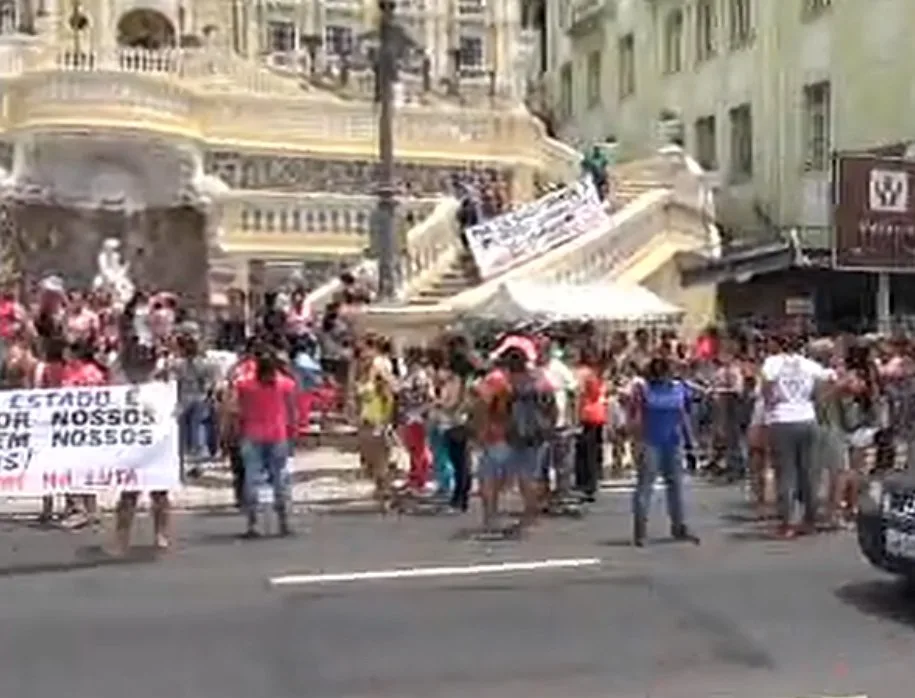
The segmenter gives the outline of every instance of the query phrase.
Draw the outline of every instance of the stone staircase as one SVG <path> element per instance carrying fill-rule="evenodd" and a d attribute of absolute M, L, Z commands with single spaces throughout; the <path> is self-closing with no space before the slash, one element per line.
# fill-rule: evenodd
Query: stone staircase
<path fill-rule="evenodd" d="M 422 306 L 429 306 L 437 304 L 475 286 L 480 281 L 476 267 L 470 252 L 462 251 L 454 261 L 444 270 L 442 274 L 417 290 L 409 299 L 411 305 Z"/>
<path fill-rule="evenodd" d="M 469 252 L 463 251 L 443 271 L 415 289 L 408 299 L 410 306 L 418 307 L 432 307 L 475 287 L 481 282 L 471 256 Z M 612 200 L 607 204 L 611 211 L 621 210 L 644 195 L 664 188 L 665 184 L 649 166 L 643 166 L 639 163 L 631 163 L 621 169 L 621 174 L 611 178 Z M 629 251 L 620 249 L 620 263 Z"/>

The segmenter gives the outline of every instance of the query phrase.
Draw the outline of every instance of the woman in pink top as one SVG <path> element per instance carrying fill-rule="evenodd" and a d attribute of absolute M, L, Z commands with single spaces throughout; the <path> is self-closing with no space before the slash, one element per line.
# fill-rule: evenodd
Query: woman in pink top
<path fill-rule="evenodd" d="M 241 439 L 241 455 L 244 465 L 244 495 L 247 518 L 247 537 L 259 537 L 257 522 L 259 490 L 265 474 L 273 489 L 275 510 L 278 518 L 280 534 L 285 536 L 291 533 L 288 521 L 289 473 L 287 468 L 291 439 L 295 434 L 296 416 L 296 384 L 294 379 L 279 370 L 279 361 L 270 351 L 260 351 L 256 358 L 255 371 L 238 379 L 235 388 L 235 396 L 238 413 L 239 434 Z"/>

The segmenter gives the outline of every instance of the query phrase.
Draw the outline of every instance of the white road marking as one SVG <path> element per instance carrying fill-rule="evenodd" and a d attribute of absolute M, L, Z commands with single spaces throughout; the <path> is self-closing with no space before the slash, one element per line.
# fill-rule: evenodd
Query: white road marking
<path fill-rule="evenodd" d="M 622 478 L 615 478 L 603 480 L 599 483 L 599 491 L 603 493 L 612 494 L 629 494 L 635 491 L 636 487 L 636 479 L 633 477 L 626 477 Z M 688 490 L 707 487 L 711 484 L 702 479 L 689 476 L 683 479 L 684 488 Z M 662 491 L 666 489 L 666 485 L 660 475 L 653 484 L 653 491 Z"/>
<path fill-rule="evenodd" d="M 598 558 L 559 558 L 527 562 L 512 562 L 459 566 L 420 567 L 341 573 L 289 575 L 274 577 L 269 580 L 270 585 L 274 587 L 315 585 L 364 581 L 376 581 L 400 579 L 466 576 L 472 576 L 521 572 L 531 572 L 560 569 L 569 569 L 600 566 L 603 562 Z"/>

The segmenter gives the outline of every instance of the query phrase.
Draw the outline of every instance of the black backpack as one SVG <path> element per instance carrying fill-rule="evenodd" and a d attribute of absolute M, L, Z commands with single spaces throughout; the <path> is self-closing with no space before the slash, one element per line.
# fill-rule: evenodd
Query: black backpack
<path fill-rule="evenodd" d="M 555 424 L 555 397 L 551 391 L 543 390 L 534 376 L 528 375 L 513 384 L 508 413 L 507 438 L 509 445 L 516 448 L 527 448 L 539 446 L 549 440 L 553 432 Z"/>

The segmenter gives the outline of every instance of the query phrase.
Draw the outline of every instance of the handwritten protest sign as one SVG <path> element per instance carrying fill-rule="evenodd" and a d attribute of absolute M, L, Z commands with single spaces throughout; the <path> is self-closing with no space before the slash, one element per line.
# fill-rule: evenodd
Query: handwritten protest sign
<path fill-rule="evenodd" d="M 172 489 L 180 483 L 179 438 L 175 416 L 177 393 L 174 383 L 151 383 L 142 385 L 36 390 L 17 390 L 0 392 L 0 496 L 35 496 L 60 493 L 94 493 L 108 490 L 149 491 Z"/>

